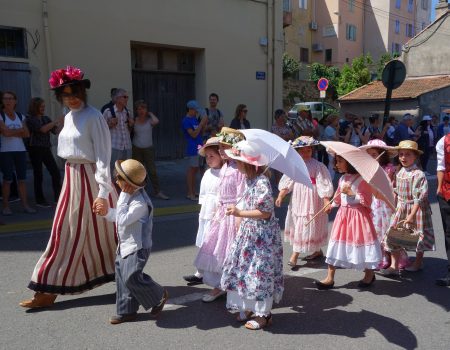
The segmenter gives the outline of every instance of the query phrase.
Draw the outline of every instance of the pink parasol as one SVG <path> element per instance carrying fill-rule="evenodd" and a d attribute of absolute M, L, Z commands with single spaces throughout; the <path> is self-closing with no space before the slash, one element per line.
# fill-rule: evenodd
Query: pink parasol
<path fill-rule="evenodd" d="M 330 141 L 321 141 L 321 144 L 325 146 L 328 152 L 333 153 L 340 156 L 350 163 L 367 183 L 371 186 L 374 195 L 387 203 L 391 208 L 395 209 L 394 202 L 395 204 L 393 188 L 390 181 L 386 173 L 376 160 L 371 157 L 368 153 L 354 146 L 342 142 Z"/>

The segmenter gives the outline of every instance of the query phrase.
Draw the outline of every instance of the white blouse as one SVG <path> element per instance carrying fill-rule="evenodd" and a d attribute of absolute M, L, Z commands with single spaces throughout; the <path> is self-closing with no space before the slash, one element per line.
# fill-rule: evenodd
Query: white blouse
<path fill-rule="evenodd" d="M 88 105 L 79 110 L 71 110 L 65 117 L 64 122 L 64 126 L 59 135 L 58 140 L 58 156 L 65 159 L 70 162 L 79 163 L 96 163 L 95 179 L 99 186 L 99 190 L 98 197 L 107 199 L 109 193 L 112 189 L 111 184 L 110 164 L 111 154 L 111 138 L 108 126 L 101 113 L 96 109 Z"/>

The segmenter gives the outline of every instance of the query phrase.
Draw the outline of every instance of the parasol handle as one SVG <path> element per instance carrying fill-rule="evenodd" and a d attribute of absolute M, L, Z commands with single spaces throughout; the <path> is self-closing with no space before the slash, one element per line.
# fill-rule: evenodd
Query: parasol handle
<path fill-rule="evenodd" d="M 341 192 L 340 191 L 336 191 L 336 192 L 332 199 L 325 205 L 305 224 L 305 227 L 309 226 L 312 221 L 323 212 L 327 209 L 327 207 L 331 205 L 334 201 L 338 195 L 340 195 Z"/>

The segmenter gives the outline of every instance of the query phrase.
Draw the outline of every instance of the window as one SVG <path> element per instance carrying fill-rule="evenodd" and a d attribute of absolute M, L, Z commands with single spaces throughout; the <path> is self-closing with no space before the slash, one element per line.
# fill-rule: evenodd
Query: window
<path fill-rule="evenodd" d="M 405 35 L 408 37 L 413 37 L 414 35 L 414 28 L 412 24 L 406 24 L 405 29 Z"/>
<path fill-rule="evenodd" d="M 399 20 L 395 20 L 395 33 L 399 34 L 400 32 L 400 22 Z"/>
<path fill-rule="evenodd" d="M 408 3 L 408 12 L 412 13 L 413 12 L 414 4 L 414 0 L 409 0 Z"/>
<path fill-rule="evenodd" d="M 355 2 L 355 0 L 349 0 L 348 3 L 349 8 L 349 12 L 354 12 Z"/>
<path fill-rule="evenodd" d="M 286 12 L 291 12 L 291 0 L 283 0 L 283 11 Z"/>
<path fill-rule="evenodd" d="M 396 8 L 399 9 L 401 8 L 401 0 L 396 0 Z"/>
<path fill-rule="evenodd" d="M 349 24 L 347 24 L 346 27 L 346 39 L 352 41 L 356 41 L 356 26 Z"/>
<path fill-rule="evenodd" d="M 332 60 L 332 49 L 326 49 L 325 52 L 325 62 L 331 62 Z"/>
<path fill-rule="evenodd" d="M 305 63 L 309 63 L 309 49 L 307 48 L 300 48 L 300 62 Z"/>
<path fill-rule="evenodd" d="M 397 54 L 400 55 L 401 51 L 401 45 L 399 43 L 395 43 L 393 42 L 391 46 L 391 54 L 393 55 Z"/>
<path fill-rule="evenodd" d="M 428 1 L 430 0 L 422 0 L 421 2 L 421 6 L 423 10 L 428 10 Z"/>
<path fill-rule="evenodd" d="M 28 58 L 27 52 L 26 37 L 26 33 L 24 29 L 16 28 L 4 27 L 0 27 L 0 56 L 13 57 Z"/>
<path fill-rule="evenodd" d="M 306 11 L 307 7 L 307 0 L 299 0 L 299 8 L 301 9 L 305 9 Z"/>

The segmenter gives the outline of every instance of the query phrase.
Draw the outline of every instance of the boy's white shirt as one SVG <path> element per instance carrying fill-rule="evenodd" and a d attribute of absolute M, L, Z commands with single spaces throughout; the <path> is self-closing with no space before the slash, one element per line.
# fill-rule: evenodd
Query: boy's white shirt
<path fill-rule="evenodd" d="M 119 241 L 118 246 L 118 251 L 121 257 L 124 258 L 130 254 L 135 252 L 143 248 L 151 248 L 151 237 L 143 237 L 143 225 L 149 218 L 149 211 L 148 206 L 141 192 L 129 194 L 122 191 L 119 196 L 116 208 L 109 208 L 107 215 L 105 217 L 107 221 L 116 222 Z"/>

